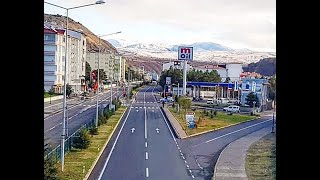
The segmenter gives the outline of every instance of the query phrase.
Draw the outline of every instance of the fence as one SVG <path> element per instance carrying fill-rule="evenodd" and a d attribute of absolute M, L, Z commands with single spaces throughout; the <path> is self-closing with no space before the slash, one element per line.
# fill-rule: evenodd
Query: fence
<path fill-rule="evenodd" d="M 92 120 L 85 124 L 81 127 L 75 132 L 66 139 L 65 140 L 64 144 L 65 146 L 65 150 L 64 148 L 65 153 L 69 152 L 71 150 L 73 137 L 77 137 L 78 136 L 80 131 L 84 128 L 89 129 L 95 126 L 95 119 L 92 119 Z M 52 157 L 54 162 L 58 163 L 61 158 L 61 145 L 59 145 L 56 147 L 47 154 L 44 158 L 48 158 Z"/>

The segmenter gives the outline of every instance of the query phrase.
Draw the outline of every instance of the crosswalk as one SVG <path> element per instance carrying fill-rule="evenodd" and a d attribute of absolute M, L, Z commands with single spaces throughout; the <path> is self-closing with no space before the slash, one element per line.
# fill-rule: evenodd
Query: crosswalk
<path fill-rule="evenodd" d="M 140 109 L 144 108 L 149 109 L 159 109 L 159 107 L 147 107 L 135 106 L 136 107 L 132 107 L 130 108 Z"/>
<path fill-rule="evenodd" d="M 144 103 L 149 104 L 156 103 L 158 102 L 148 102 L 138 101 L 133 103 Z"/>

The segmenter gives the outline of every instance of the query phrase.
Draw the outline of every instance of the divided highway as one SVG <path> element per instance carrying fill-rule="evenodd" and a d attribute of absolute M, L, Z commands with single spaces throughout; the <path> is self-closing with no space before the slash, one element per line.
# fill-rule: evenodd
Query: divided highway
<path fill-rule="evenodd" d="M 87 123 L 95 117 L 96 113 L 96 96 L 92 97 L 93 98 L 82 100 L 76 99 L 72 99 L 67 101 L 68 107 L 67 114 L 68 120 L 66 123 L 66 127 L 68 127 L 66 134 L 70 135 L 73 133 L 83 125 Z M 62 126 L 62 122 L 63 116 L 62 107 L 63 105 L 61 101 L 57 101 L 52 104 L 45 103 L 44 111 L 51 112 L 47 114 L 45 112 L 44 123 L 44 135 L 45 143 L 50 142 L 54 148 L 61 142 Z M 105 105 L 109 104 L 110 95 L 110 91 L 104 92 L 99 94 L 99 108 L 101 105 Z M 113 92 L 113 99 L 118 94 L 120 97 L 121 93 Z"/>
<path fill-rule="evenodd" d="M 153 95 L 152 96 L 155 87 L 146 87 L 137 93 L 135 100 L 129 108 L 128 113 L 121 125 L 120 131 L 115 140 L 108 154 L 102 157 L 99 164 L 91 174 L 89 179 L 127 179 L 134 180 L 151 179 L 155 180 L 172 179 L 193 179 L 185 161 L 181 155 L 179 146 L 176 139 L 169 128 L 167 122 L 162 113 Z"/>
<path fill-rule="evenodd" d="M 174 180 L 179 179 L 184 180 L 188 179 L 211 180 L 214 166 L 221 151 L 230 143 L 246 135 L 265 127 L 270 127 L 271 132 L 272 116 L 267 117 L 243 123 L 223 129 L 197 136 L 185 139 L 176 139 L 164 116 L 152 94 L 158 90 L 154 87 L 150 86 L 142 89 L 136 96 L 135 100 L 129 108 L 120 123 L 116 131 L 89 177 L 89 180 L 125 179 L 136 180 L 148 179 L 157 180 Z"/>

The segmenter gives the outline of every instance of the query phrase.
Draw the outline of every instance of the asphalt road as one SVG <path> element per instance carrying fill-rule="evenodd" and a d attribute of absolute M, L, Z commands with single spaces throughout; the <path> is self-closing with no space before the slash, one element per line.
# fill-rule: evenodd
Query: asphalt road
<path fill-rule="evenodd" d="M 170 180 L 182 179 L 180 180 L 192 179 L 191 173 L 189 171 L 186 164 L 179 151 L 176 141 L 177 141 L 173 136 L 161 111 L 152 94 L 154 87 L 150 86 L 141 90 L 136 96 L 135 101 L 129 109 L 126 117 L 125 115 L 122 121 L 119 133 L 115 133 L 113 138 L 98 162 L 89 179 L 112 179 L 116 180 L 121 179 L 140 180 L 144 179 L 163 180 L 163 179 Z"/>
<path fill-rule="evenodd" d="M 269 127 L 271 132 L 272 121 L 272 117 L 264 117 L 257 120 L 251 121 L 230 127 L 209 133 L 198 136 L 193 137 L 178 141 L 181 145 L 182 153 L 185 154 L 186 158 L 190 163 L 190 167 L 194 173 L 195 179 L 210 180 L 213 175 L 213 171 L 218 157 L 223 149 L 230 143 L 242 137 L 260 129 L 265 127 Z"/>
<path fill-rule="evenodd" d="M 173 180 L 200 179 L 211 180 L 213 173 L 214 166 L 221 151 L 230 143 L 246 135 L 265 127 L 270 127 L 271 133 L 272 117 L 270 116 L 255 120 L 201 135 L 185 139 L 176 139 L 168 125 L 166 120 L 161 112 L 157 103 L 151 103 L 155 100 L 152 94 L 153 87 L 147 87 L 140 91 L 136 96 L 136 100 L 127 111 L 115 133 L 111 139 L 110 144 L 106 148 L 89 178 L 90 180 L 111 179 L 129 179 L 136 180 L 146 179 Z M 159 133 L 155 130 L 159 128 Z"/>
<path fill-rule="evenodd" d="M 70 104 L 68 102 L 68 106 L 67 115 L 68 119 L 66 127 L 69 127 L 66 130 L 68 135 L 70 135 L 80 128 L 83 125 L 87 123 L 91 120 L 96 117 L 96 97 L 80 101 L 73 100 Z M 61 142 L 63 112 L 61 111 L 62 103 L 58 103 L 50 105 L 48 109 L 57 109 L 59 112 L 52 113 L 44 118 L 44 135 L 45 143 L 51 142 L 52 147 L 56 147 Z M 99 98 L 99 106 L 109 104 L 110 92 L 100 93 Z M 113 98 L 118 93 L 113 90 Z M 120 92 L 119 95 L 123 95 Z M 57 107 L 61 106 L 60 109 Z"/>

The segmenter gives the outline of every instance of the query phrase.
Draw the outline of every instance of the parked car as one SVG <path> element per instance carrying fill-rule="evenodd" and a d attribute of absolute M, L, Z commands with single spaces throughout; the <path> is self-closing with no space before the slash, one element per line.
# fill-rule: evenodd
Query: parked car
<path fill-rule="evenodd" d="M 240 110 L 240 106 L 233 105 L 223 108 L 224 111 L 229 112 L 238 112 L 239 114 Z"/>
<path fill-rule="evenodd" d="M 213 99 L 207 99 L 207 104 L 213 104 L 213 102 L 214 104 Z"/>

